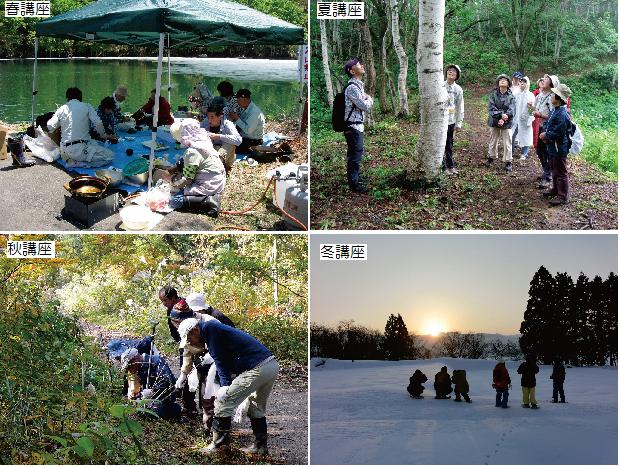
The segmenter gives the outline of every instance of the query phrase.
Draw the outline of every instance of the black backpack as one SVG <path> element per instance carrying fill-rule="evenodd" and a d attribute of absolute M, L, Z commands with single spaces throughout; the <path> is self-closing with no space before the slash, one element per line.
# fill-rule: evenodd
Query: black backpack
<path fill-rule="evenodd" d="M 345 119 L 345 92 L 349 85 L 354 83 L 348 83 L 341 92 L 337 93 L 334 100 L 332 111 L 332 127 L 335 132 L 344 132 L 350 124 L 362 123 L 364 122 L 356 122 L 348 121 L 355 107 L 353 104 L 350 113 Z"/>

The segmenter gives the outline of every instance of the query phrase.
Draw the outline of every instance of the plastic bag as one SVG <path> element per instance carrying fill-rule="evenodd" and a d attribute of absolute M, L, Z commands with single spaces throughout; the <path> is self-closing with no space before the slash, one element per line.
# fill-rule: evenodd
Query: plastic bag
<path fill-rule="evenodd" d="M 23 138 L 24 143 L 32 153 L 32 155 L 49 163 L 56 161 L 60 156 L 60 149 L 52 139 L 38 126 L 35 130 L 35 138 L 26 135 Z"/>
<path fill-rule="evenodd" d="M 155 212 L 169 212 L 172 210 L 169 205 L 170 195 L 170 185 L 162 179 L 157 181 L 156 185 L 149 190 L 145 195 L 145 205 Z"/>
<path fill-rule="evenodd" d="M 584 136 L 579 127 L 576 123 L 575 125 L 576 127 L 574 135 L 572 137 L 572 144 L 569 153 L 574 154 L 578 154 L 582 150 L 584 143 Z"/>

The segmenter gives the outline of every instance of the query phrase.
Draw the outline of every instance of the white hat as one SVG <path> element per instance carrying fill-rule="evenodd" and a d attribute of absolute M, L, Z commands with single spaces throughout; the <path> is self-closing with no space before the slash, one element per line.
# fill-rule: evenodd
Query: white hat
<path fill-rule="evenodd" d="M 118 85 L 114 92 L 116 95 L 120 95 L 124 97 L 127 97 L 128 93 L 127 87 L 124 85 Z"/>
<path fill-rule="evenodd" d="M 170 132 L 171 136 L 176 140 L 174 141 L 180 142 L 181 136 L 181 125 L 182 121 L 180 120 L 176 120 L 171 124 L 170 128 Z"/>
<path fill-rule="evenodd" d="M 203 293 L 194 292 L 187 295 L 185 299 L 187 304 L 192 311 L 198 311 L 203 310 L 207 308 L 205 301 L 205 297 Z"/>
<path fill-rule="evenodd" d="M 184 348 L 187 344 L 187 336 L 190 331 L 197 325 L 199 321 L 194 318 L 189 318 L 182 321 L 178 328 L 178 332 L 181 338 L 181 340 L 179 344 L 179 348 Z"/>
<path fill-rule="evenodd" d="M 560 84 L 555 87 L 552 88 L 551 91 L 558 96 L 565 102 L 567 102 L 571 95 L 571 90 L 567 85 L 563 84 Z"/>
<path fill-rule="evenodd" d="M 121 370 L 126 370 L 132 359 L 140 355 L 136 348 L 132 347 L 124 351 L 120 358 L 121 364 Z"/>

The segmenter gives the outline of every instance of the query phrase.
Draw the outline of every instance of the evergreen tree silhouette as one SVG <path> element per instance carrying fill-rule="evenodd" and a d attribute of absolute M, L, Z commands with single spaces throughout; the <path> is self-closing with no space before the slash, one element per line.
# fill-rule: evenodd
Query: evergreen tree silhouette
<path fill-rule="evenodd" d="M 555 281 L 553 277 L 544 266 L 540 266 L 530 283 L 529 296 L 523 320 L 520 327 L 520 332 L 522 335 L 519 339 L 519 344 L 523 354 L 527 354 L 532 353 L 537 355 L 544 350 L 547 344 L 545 341 L 549 338 L 549 320 L 552 315 L 553 304 L 551 303 L 551 299 L 554 293 Z"/>
<path fill-rule="evenodd" d="M 400 314 L 396 315 L 390 314 L 385 327 L 384 338 L 384 346 L 385 358 L 388 360 L 398 360 L 408 358 L 410 357 L 411 349 L 411 342 L 407 328 Z"/>

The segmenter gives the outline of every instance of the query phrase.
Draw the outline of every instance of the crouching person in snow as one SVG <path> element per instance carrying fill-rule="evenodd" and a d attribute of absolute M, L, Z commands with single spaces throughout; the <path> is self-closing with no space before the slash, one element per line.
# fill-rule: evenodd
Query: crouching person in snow
<path fill-rule="evenodd" d="M 180 191 L 170 199 L 170 206 L 175 209 L 183 208 L 189 210 L 196 210 L 212 217 L 217 217 L 220 208 L 221 196 L 224 190 L 226 181 L 226 172 L 218 153 L 214 148 L 208 132 L 200 126 L 198 122 L 192 119 L 186 119 L 180 124 L 174 123 L 170 128 L 171 135 L 185 146 L 190 147 L 186 151 L 182 160 L 174 167 L 168 169 L 173 188 Z M 177 179 L 172 179 L 172 175 L 180 173 L 181 177 Z"/>
<path fill-rule="evenodd" d="M 170 420 L 179 420 L 182 408 L 176 402 L 175 377 L 164 359 L 156 355 L 140 354 L 136 348 L 130 348 L 121 355 L 121 369 L 127 372 L 129 391 L 127 395 L 130 400 L 143 399 L 153 400 L 146 407 L 154 412 L 163 419 Z"/>
<path fill-rule="evenodd" d="M 511 380 L 507 369 L 503 360 L 499 360 L 493 371 L 493 382 L 492 386 L 496 391 L 496 402 L 495 407 L 508 408 L 508 398 L 509 394 L 508 390 L 511 384 Z"/>
<path fill-rule="evenodd" d="M 563 385 L 564 384 L 566 371 L 564 366 L 560 358 L 558 357 L 553 365 L 553 369 L 552 373 L 550 377 L 553 381 L 553 403 L 558 403 L 558 392 L 560 397 L 560 403 L 566 403 Z"/>
<path fill-rule="evenodd" d="M 267 401 L 279 372 L 279 366 L 273 354 L 255 338 L 244 332 L 223 324 L 216 320 L 186 324 L 189 320 L 185 320 L 179 328 L 181 337 L 180 348 L 189 345 L 202 348 L 207 347 L 214 361 L 221 386 L 215 395 L 215 414 L 212 430 L 212 441 L 206 449 L 209 454 L 230 443 L 230 435 L 232 416 L 238 406 L 247 398 L 249 399 L 248 413 L 255 438 L 253 445 L 242 450 L 250 454 L 267 455 L 267 430 L 266 411 Z"/>
<path fill-rule="evenodd" d="M 523 397 L 523 401 L 522 408 L 530 408 L 537 409 L 538 407 L 537 402 L 535 397 L 536 375 L 539 371 L 539 368 L 536 363 L 536 359 L 534 355 L 530 354 L 526 356 L 526 361 L 521 364 L 518 369 L 517 372 L 522 375 L 521 382 Z"/>
<path fill-rule="evenodd" d="M 439 372 L 435 376 L 434 388 L 436 392 L 435 399 L 449 399 L 451 396 L 448 395 L 452 392 L 451 380 L 447 370 L 447 366 L 443 366 Z"/>
<path fill-rule="evenodd" d="M 407 390 L 411 397 L 419 399 L 424 397 L 421 395 L 425 388 L 422 384 L 428 380 L 427 376 L 418 369 L 414 373 L 410 378 L 410 382 L 408 386 L 407 385 Z"/>
<path fill-rule="evenodd" d="M 197 387 L 199 398 L 199 404 L 202 409 L 203 426 L 207 437 L 211 436 L 214 414 L 215 394 L 214 390 L 216 383 L 219 389 L 219 381 L 216 374 L 216 369 L 213 365 L 213 360 L 205 346 L 194 346 L 187 344 L 183 349 L 183 359 L 180 374 L 176 384 L 179 389 L 185 387 L 185 382 L 191 379 L 190 376 L 195 370 L 198 381 Z M 233 322 L 221 312 L 205 304 L 204 295 L 199 293 L 191 293 L 179 303 L 185 304 L 185 308 L 178 310 L 174 307 L 170 314 L 170 319 L 173 325 L 178 328 L 180 334 L 182 325 L 185 334 L 199 322 L 205 322 L 215 319 L 234 328 Z M 207 388 L 211 388 L 210 392 Z"/>
<path fill-rule="evenodd" d="M 461 394 L 466 403 L 471 403 L 471 400 L 468 394 L 469 392 L 469 385 L 466 378 L 466 370 L 454 370 L 451 380 L 454 384 L 455 400 L 457 402 L 461 402 Z"/>

